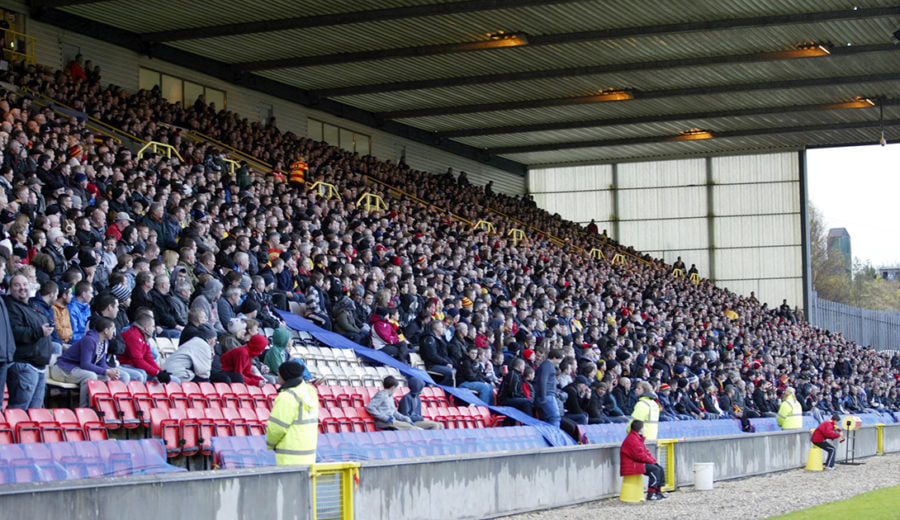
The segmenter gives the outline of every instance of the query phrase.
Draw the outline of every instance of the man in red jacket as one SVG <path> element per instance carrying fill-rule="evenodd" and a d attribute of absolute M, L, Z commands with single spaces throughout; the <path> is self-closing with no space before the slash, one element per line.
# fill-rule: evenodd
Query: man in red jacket
<path fill-rule="evenodd" d="M 263 386 L 267 381 L 255 374 L 252 369 L 252 359 L 258 356 L 265 350 L 268 345 L 268 341 L 264 335 L 256 334 L 251 337 L 246 345 L 230 350 L 221 356 L 222 369 L 242 376 L 246 384 L 256 386 Z"/>
<path fill-rule="evenodd" d="M 840 414 L 833 414 L 830 420 L 825 421 L 818 426 L 813 433 L 811 439 L 812 443 L 827 453 L 827 457 L 824 466 L 826 470 L 833 470 L 834 466 L 836 449 L 834 445 L 828 442 L 829 439 L 833 440 L 841 437 L 841 430 L 836 425 L 840 423 Z"/>
<path fill-rule="evenodd" d="M 630 426 L 630 431 L 620 449 L 620 472 L 621 476 L 634 475 L 648 475 L 649 479 L 647 499 L 651 501 L 663 500 L 667 498 L 660 490 L 665 484 L 665 475 L 663 469 L 658 465 L 656 460 L 644 444 L 644 438 L 642 434 L 644 423 L 639 420 L 633 420 Z"/>

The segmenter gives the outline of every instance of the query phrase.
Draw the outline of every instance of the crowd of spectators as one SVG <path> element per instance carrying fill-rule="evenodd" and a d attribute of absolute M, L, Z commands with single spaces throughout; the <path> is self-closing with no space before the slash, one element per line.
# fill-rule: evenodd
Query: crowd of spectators
<path fill-rule="evenodd" d="M 663 420 L 772 416 L 782 390 L 793 385 L 806 411 L 841 412 L 900 410 L 900 356 L 879 353 L 712 284 L 671 276 L 672 268 L 537 208 L 527 196 L 513 197 L 470 184 L 464 173 L 431 174 L 279 131 L 273 122 L 257 123 L 199 99 L 190 106 L 166 102 L 158 89 L 129 93 L 113 85 L 101 85 L 100 77 L 19 65 L 5 72 L 5 81 L 40 92 L 76 109 L 64 117 L 11 91 L 0 92 L 0 146 L 4 151 L 0 180 L 2 278 L 15 344 L 10 350 L 10 406 L 37 406 L 52 353 L 61 354 L 50 374 L 75 383 L 95 378 L 244 381 L 253 385 L 275 380 L 273 367 L 288 359 L 282 321 L 275 311 L 299 304 L 302 314 L 321 325 L 408 363 L 415 352 L 438 381 L 469 389 L 483 401 L 513 406 L 569 430 L 578 424 L 624 421 L 642 395 L 659 400 Z M 307 180 L 334 184 L 341 198 L 330 198 L 244 167 L 231 174 L 219 149 L 189 138 L 183 129 L 198 131 L 282 169 L 301 157 L 308 165 Z M 142 138 L 173 145 L 185 160 L 152 154 L 139 158 L 115 140 L 89 131 L 79 111 Z M 162 365 L 149 339 L 157 335 L 180 339 L 179 351 Z M 599 243 L 607 249 L 631 255 L 625 264 L 596 260 L 583 253 Z M 367 191 L 385 196 L 390 210 L 368 212 L 353 203 Z M 520 221 L 539 229 L 517 244 L 505 237 Z M 371 177 L 432 204 L 393 197 Z M 459 218 L 492 221 L 498 233 L 476 230 Z M 384 409 L 403 421 L 411 415 Z M 267 329 L 277 345 L 268 349 Z"/>

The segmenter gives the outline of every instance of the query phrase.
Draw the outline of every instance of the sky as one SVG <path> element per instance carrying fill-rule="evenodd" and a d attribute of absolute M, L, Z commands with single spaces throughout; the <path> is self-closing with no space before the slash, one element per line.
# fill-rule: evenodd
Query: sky
<path fill-rule="evenodd" d="M 851 238 L 852 255 L 865 263 L 868 259 L 874 267 L 900 266 L 900 234 L 897 229 L 900 222 L 900 143 L 883 147 L 879 145 L 809 150 L 807 154 L 808 191 L 809 199 L 823 216 L 826 228 L 843 227 L 847 229 Z"/>

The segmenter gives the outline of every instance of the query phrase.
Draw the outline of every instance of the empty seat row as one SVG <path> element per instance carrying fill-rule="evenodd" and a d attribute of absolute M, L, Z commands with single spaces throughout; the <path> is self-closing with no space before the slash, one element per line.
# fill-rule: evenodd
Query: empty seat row
<path fill-rule="evenodd" d="M 193 407 L 185 409 L 175 408 L 170 409 L 154 408 L 149 411 L 152 436 L 162 439 L 168 456 L 173 457 L 181 455 L 190 456 L 200 453 L 208 456 L 212 451 L 213 438 L 218 437 L 264 435 L 269 413 L 268 408 L 212 408 Z"/>
<path fill-rule="evenodd" d="M 265 437 L 261 435 L 256 436 L 234 437 L 217 437 L 213 438 L 212 448 L 214 456 L 214 465 L 219 468 L 226 469 L 254 468 L 277 465 L 274 451 L 267 449 Z"/>
<path fill-rule="evenodd" d="M 389 431 L 366 433 L 341 433 L 320 435 L 318 440 L 317 455 L 317 462 L 333 462 L 390 459 L 401 458 L 417 458 L 440 455 L 458 455 L 476 453 L 543 448 L 548 446 L 542 435 L 533 427 L 509 427 L 479 430 L 423 430 Z"/>
<path fill-rule="evenodd" d="M 422 408 L 423 417 L 443 424 L 446 429 L 471 429 L 495 426 L 502 421 L 502 417 L 492 415 L 488 407 L 459 407 L 437 406 Z M 319 433 L 329 433 L 372 432 L 376 431 L 375 421 L 363 405 L 342 407 L 320 408 L 319 413 Z"/>
<path fill-rule="evenodd" d="M 403 387 L 406 383 L 405 378 L 397 369 L 392 367 L 354 366 L 342 367 L 312 362 L 307 365 L 311 373 L 324 379 L 328 384 L 339 385 L 359 386 L 380 387 L 384 379 L 388 376 L 394 376 Z"/>
<path fill-rule="evenodd" d="M 37 408 L 26 411 L 19 409 L 7 409 L 0 417 L 0 445 L 5 445 L 17 443 L 45 443 L 69 441 L 98 440 L 106 440 L 108 436 L 107 429 L 100 420 L 94 410 L 87 408 L 80 408 L 75 410 L 65 409 L 49 409 Z"/>
<path fill-rule="evenodd" d="M 262 408 L 269 409 L 277 393 L 275 386 L 270 384 L 262 387 L 249 386 L 242 383 L 177 383 L 171 382 L 164 385 L 158 382 L 150 382 L 146 384 L 136 381 L 131 381 L 126 385 L 120 381 L 105 381 L 93 380 L 88 382 L 88 389 L 92 405 L 98 412 L 104 424 L 110 429 L 116 429 L 122 427 L 129 429 L 150 425 L 150 410 L 158 408 L 169 409 L 185 409 L 193 407 L 210 408 Z"/>
<path fill-rule="evenodd" d="M 57 442 L 44 444 L 0 445 L 0 484 L 36 482 L 88 478 L 151 474 L 186 471 L 167 464 L 162 443 L 154 439 L 115 441 L 111 440 L 68 442 Z"/>

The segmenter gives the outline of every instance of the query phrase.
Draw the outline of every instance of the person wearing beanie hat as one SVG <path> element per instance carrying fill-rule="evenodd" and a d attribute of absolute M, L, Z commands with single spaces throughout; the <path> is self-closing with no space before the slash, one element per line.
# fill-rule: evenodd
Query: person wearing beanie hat
<path fill-rule="evenodd" d="M 281 386 L 273 404 L 266 427 L 266 447 L 274 451 L 277 465 L 307 465 L 315 463 L 318 434 L 318 412 L 319 408 L 317 391 L 313 385 L 304 381 L 303 374 L 307 371 L 304 365 L 293 360 L 284 363 L 277 369 L 278 381 Z M 284 336 L 280 335 L 278 340 L 283 342 Z"/>
<path fill-rule="evenodd" d="M 222 368 L 224 371 L 239 375 L 243 378 L 245 383 L 255 386 L 262 386 L 267 382 L 266 379 L 254 372 L 253 359 L 260 355 L 264 351 L 268 345 L 268 341 L 265 336 L 258 334 L 254 334 L 250 339 L 247 344 L 229 351 L 221 356 Z"/>

